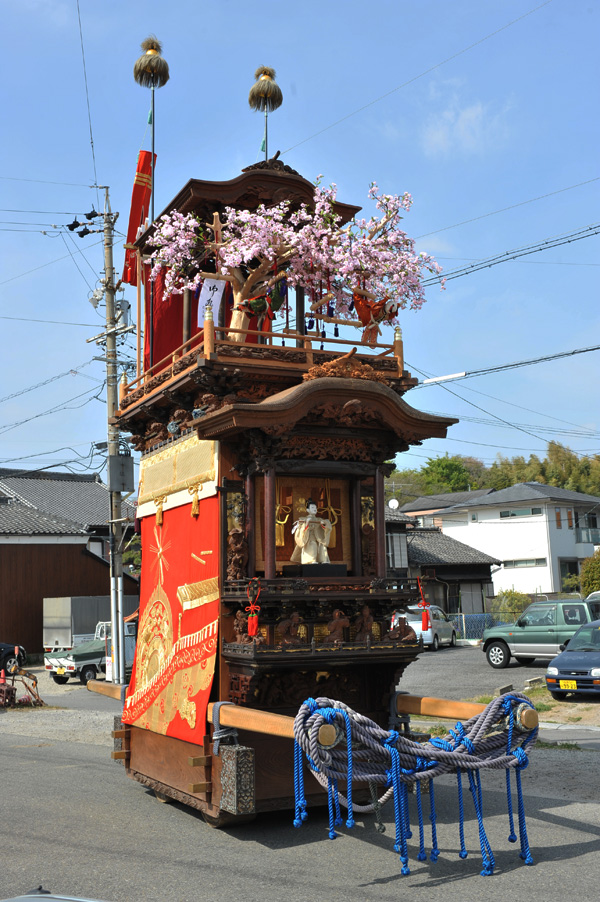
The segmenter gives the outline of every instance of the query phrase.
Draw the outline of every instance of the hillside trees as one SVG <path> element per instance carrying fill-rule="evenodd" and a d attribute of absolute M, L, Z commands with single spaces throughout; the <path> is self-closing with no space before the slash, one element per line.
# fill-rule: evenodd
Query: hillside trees
<path fill-rule="evenodd" d="M 430 458 L 421 470 L 407 469 L 397 469 L 391 476 L 388 482 L 390 493 L 406 501 L 420 496 L 485 488 L 503 489 L 521 482 L 536 482 L 600 497 L 600 454 L 582 458 L 566 447 L 556 442 L 549 442 L 545 458 L 532 453 L 527 460 L 524 456 L 507 457 L 499 454 L 490 467 L 477 458 L 458 455 Z"/>

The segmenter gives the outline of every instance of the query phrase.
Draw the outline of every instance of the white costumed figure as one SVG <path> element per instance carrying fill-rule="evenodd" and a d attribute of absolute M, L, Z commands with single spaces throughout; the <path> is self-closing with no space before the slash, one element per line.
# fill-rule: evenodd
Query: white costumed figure
<path fill-rule="evenodd" d="M 308 564 L 321 563 L 330 563 L 327 547 L 331 536 L 332 525 L 329 519 L 324 519 L 317 516 L 317 505 L 311 498 L 306 501 L 306 516 L 297 520 L 294 524 L 292 530 L 296 545 L 290 560 L 296 563 Z"/>

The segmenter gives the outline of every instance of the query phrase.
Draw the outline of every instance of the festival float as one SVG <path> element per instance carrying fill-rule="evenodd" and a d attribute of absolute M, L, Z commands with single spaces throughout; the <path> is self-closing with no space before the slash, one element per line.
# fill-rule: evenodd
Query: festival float
<path fill-rule="evenodd" d="M 516 692 L 491 707 L 422 699 L 398 692 L 404 670 L 423 650 L 401 614 L 407 604 L 426 603 L 417 581 L 387 572 L 384 481 L 396 455 L 432 437 L 443 438 L 455 420 L 418 411 L 404 399 L 417 380 L 405 369 L 399 314 L 423 304 L 422 274 L 440 271 L 432 257 L 418 253 L 400 225 L 412 198 L 382 194 L 373 184 L 367 193 L 375 213 L 362 219 L 359 207 L 338 200 L 335 187 L 310 182 L 274 155 L 227 181 L 191 180 L 128 248 L 126 269 L 145 308 L 144 346 L 137 379 L 122 385 L 117 423 L 141 454 L 138 511 L 142 549 L 139 628 L 134 668 L 115 735 L 116 751 L 130 777 L 151 788 L 161 801 L 174 799 L 199 810 L 211 825 L 235 824 L 272 810 L 291 809 L 298 827 L 312 805 L 329 805 L 331 837 L 340 821 L 339 800 L 348 807 L 347 827 L 356 810 L 379 813 L 382 804 L 393 797 L 397 846 L 406 873 L 410 788 L 415 789 L 421 857 L 424 852 L 421 788 L 430 788 L 437 773 L 458 772 L 462 805 L 461 769 L 472 785 L 488 762 L 521 772 L 535 725 L 530 702 Z M 442 746 L 410 732 L 409 713 L 430 713 L 467 719 Z M 485 873 L 493 871 L 493 856 L 481 840 Z M 523 820 L 520 853 L 530 857 Z M 272 80 L 274 72 L 264 69 L 258 82 Z M 437 855 L 434 811 L 432 858 Z"/>

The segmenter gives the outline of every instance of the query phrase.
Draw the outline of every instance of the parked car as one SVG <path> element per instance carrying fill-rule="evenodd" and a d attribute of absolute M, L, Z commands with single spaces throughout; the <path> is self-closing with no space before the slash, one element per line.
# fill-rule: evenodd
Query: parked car
<path fill-rule="evenodd" d="M 25 649 L 21 646 L 16 646 L 13 644 L 0 642 L 0 671 L 4 670 L 6 674 L 10 673 L 15 666 L 24 667 L 27 656 Z M 15 654 L 15 649 L 19 650 Z"/>
<path fill-rule="evenodd" d="M 96 679 L 100 673 L 106 673 L 107 665 L 107 643 L 110 639 L 111 622 L 99 622 L 96 626 L 94 640 L 79 645 L 65 653 L 47 653 L 44 658 L 44 665 L 50 676 L 55 682 L 62 685 L 67 683 L 69 678 L 78 677 L 85 686 L 88 681 Z M 135 653 L 135 646 L 137 626 L 136 622 L 126 622 L 124 626 L 125 638 L 125 666 L 126 674 L 131 672 Z"/>
<path fill-rule="evenodd" d="M 486 654 L 488 662 L 493 668 L 505 668 L 513 655 L 518 663 L 530 663 L 538 657 L 549 661 L 559 653 L 561 644 L 566 643 L 577 631 L 583 625 L 600 618 L 600 599 L 594 600 L 567 599 L 563 600 L 534 602 L 521 614 L 515 623 L 501 623 L 484 631 L 481 645 L 482 651 Z"/>
<path fill-rule="evenodd" d="M 429 605 L 430 627 L 427 631 L 422 631 L 422 608 L 415 606 L 408 607 L 406 613 L 407 622 L 414 631 L 418 639 L 422 636 L 423 644 L 429 647 L 432 651 L 436 651 L 440 645 L 444 644 L 452 647 L 456 645 L 456 631 L 453 622 L 442 609 L 434 605 Z"/>
<path fill-rule="evenodd" d="M 578 693 L 600 692 L 600 620 L 596 620 L 581 627 L 565 645 L 561 646 L 562 652 L 550 662 L 546 674 L 546 686 L 554 699 L 564 699 L 566 695 Z"/>

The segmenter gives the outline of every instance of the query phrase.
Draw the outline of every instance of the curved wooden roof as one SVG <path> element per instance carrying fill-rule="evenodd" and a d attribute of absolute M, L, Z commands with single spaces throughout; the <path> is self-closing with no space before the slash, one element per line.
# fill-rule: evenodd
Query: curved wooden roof
<path fill-rule="evenodd" d="M 457 419 L 426 414 L 411 407 L 394 390 L 379 382 L 362 379 L 325 377 L 303 382 L 256 403 L 234 402 L 208 414 L 192 424 L 202 439 L 223 439 L 251 429 L 259 429 L 269 432 L 290 430 L 304 420 L 310 422 L 312 417 L 315 432 L 334 425 L 355 429 L 376 429 L 391 432 L 411 444 L 433 437 L 445 438 L 448 427 L 456 423 Z"/>

